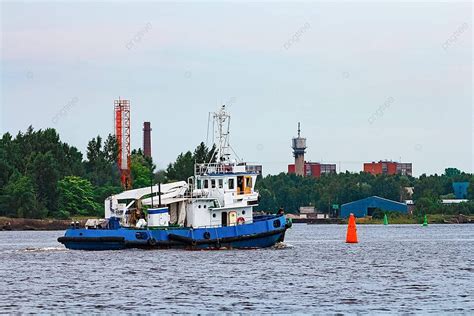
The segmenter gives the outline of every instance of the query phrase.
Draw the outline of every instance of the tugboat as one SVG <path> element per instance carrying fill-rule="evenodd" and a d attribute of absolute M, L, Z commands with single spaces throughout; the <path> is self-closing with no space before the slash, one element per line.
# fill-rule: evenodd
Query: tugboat
<path fill-rule="evenodd" d="M 230 153 L 232 149 L 229 142 L 230 116 L 223 105 L 218 112 L 212 113 L 215 128 L 216 150 L 210 162 L 203 164 L 196 164 L 194 176 L 189 178 L 187 182 L 183 181 L 126 191 L 105 199 L 105 219 L 89 219 L 84 228 L 79 227 L 79 223 L 72 223 L 70 228 L 66 230 L 65 236 L 58 238 L 58 242 L 64 244 L 66 248 L 77 250 L 116 250 L 130 248 L 161 249 L 179 248 L 192 250 L 209 249 L 246 249 L 270 247 L 284 241 L 285 233 L 291 226 L 291 221 L 287 220 L 284 214 L 254 216 L 253 211 L 258 204 L 259 196 L 255 189 L 258 174 L 253 165 L 231 159 Z M 158 200 L 158 207 L 153 203 Z"/>

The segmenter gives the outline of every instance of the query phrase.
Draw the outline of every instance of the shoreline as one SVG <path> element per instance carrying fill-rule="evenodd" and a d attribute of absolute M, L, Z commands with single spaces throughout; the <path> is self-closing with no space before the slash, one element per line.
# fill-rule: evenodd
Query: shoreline
<path fill-rule="evenodd" d="M 70 225 L 73 219 L 66 220 L 52 219 L 36 219 L 16 218 L 0 217 L 0 231 L 58 231 L 67 229 Z M 86 220 L 78 220 L 82 226 L 85 225 Z"/>
<path fill-rule="evenodd" d="M 428 224 L 474 224 L 474 216 L 468 216 L 460 214 L 458 215 L 429 214 L 428 215 Z M 423 218 L 419 217 L 411 216 L 399 216 L 391 218 L 389 216 L 389 224 L 400 225 L 402 224 L 407 225 L 421 225 L 423 222 Z M 349 223 L 347 219 L 324 219 L 319 220 L 313 219 L 308 219 L 302 220 L 301 219 L 292 221 L 295 223 L 320 224 L 345 224 Z M 368 217 L 364 218 L 357 218 L 356 221 L 358 225 L 383 225 L 384 223 L 383 219 L 376 219 Z"/>
<path fill-rule="evenodd" d="M 85 225 L 86 219 L 71 219 L 67 220 L 53 219 L 34 219 L 16 218 L 0 217 L 0 231 L 57 231 L 66 230 L 70 225 L 72 221 L 78 221 L 81 227 Z M 436 214 L 432 215 L 428 215 L 428 220 L 429 224 L 474 224 L 474 216 L 454 215 L 447 215 Z M 342 219 L 318 220 L 310 219 L 305 220 L 295 220 L 292 222 L 296 223 L 314 225 L 324 225 L 328 224 L 337 225 L 346 225 L 348 220 Z M 423 223 L 420 219 L 412 217 L 389 218 L 389 224 L 398 225 L 402 224 L 411 225 L 419 225 Z M 383 225 L 383 219 L 358 218 L 356 223 L 359 225 Z"/>

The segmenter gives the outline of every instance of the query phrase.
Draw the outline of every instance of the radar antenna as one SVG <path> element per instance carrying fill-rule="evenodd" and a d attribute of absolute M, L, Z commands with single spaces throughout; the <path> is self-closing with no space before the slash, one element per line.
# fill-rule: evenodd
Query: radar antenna
<path fill-rule="evenodd" d="M 226 163 L 230 162 L 231 151 L 233 151 L 229 141 L 230 135 L 230 126 L 231 118 L 230 114 L 226 110 L 226 106 L 222 105 L 218 112 L 212 112 L 213 121 L 216 150 L 210 162 L 215 158 L 217 163 Z"/>

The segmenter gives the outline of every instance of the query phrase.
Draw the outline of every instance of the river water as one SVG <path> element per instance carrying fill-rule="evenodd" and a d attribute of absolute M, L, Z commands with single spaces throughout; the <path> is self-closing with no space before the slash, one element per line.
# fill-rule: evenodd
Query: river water
<path fill-rule="evenodd" d="M 55 241 L 64 232 L 0 232 L 0 313 L 248 313 L 299 314 L 320 313 L 367 313 L 371 314 L 400 313 L 474 314 L 474 225 L 432 225 L 424 228 L 418 225 L 358 225 L 359 244 L 344 244 L 346 227 L 339 225 L 312 225 L 296 224 L 287 234 L 285 244 L 274 249 L 252 250 L 194 251 L 159 250 L 155 251 L 133 250 L 98 252 L 68 251 Z"/>

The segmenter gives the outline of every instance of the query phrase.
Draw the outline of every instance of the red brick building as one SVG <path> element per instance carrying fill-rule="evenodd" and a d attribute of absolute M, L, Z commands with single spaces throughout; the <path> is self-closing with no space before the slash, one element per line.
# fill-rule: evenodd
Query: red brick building
<path fill-rule="evenodd" d="M 307 162 L 305 160 L 304 165 L 304 176 L 310 176 L 318 178 L 323 174 L 336 173 L 336 165 L 334 164 L 323 164 L 319 163 Z M 289 164 L 288 167 L 288 173 L 290 174 L 294 174 L 296 173 L 296 169 L 295 164 Z"/>
<path fill-rule="evenodd" d="M 378 161 L 380 162 L 364 163 L 364 172 L 366 172 L 374 175 L 378 175 L 382 174 L 387 175 L 393 175 L 398 174 L 403 175 L 412 176 L 412 163 L 401 163 L 389 161 Z"/>

